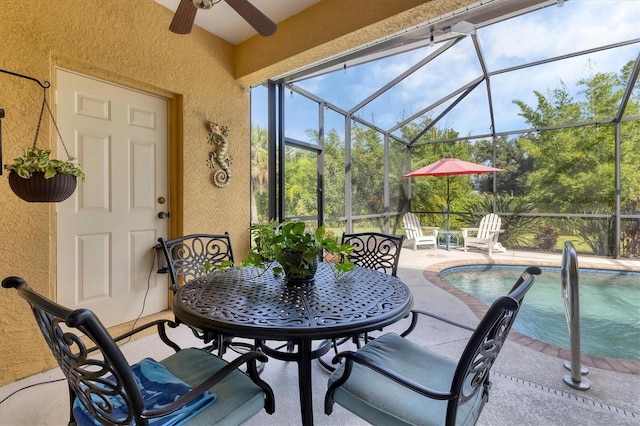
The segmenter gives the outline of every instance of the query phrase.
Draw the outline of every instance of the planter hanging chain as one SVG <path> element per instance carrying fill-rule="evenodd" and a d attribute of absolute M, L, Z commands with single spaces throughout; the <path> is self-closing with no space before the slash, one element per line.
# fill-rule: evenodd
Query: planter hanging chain
<path fill-rule="evenodd" d="M 0 72 L 33 81 L 39 84 L 44 89 L 43 98 L 43 102 L 41 109 L 35 136 L 32 151 L 35 150 L 45 105 L 48 111 L 66 154 L 68 159 L 70 156 L 64 142 L 54 117 L 46 99 L 46 89 L 50 87 L 51 85 L 49 81 L 42 82 L 33 77 L 25 75 L 2 69 L 0 69 Z M 2 147 L 1 140 L 2 142 L 1 128 L 0 126 L 0 164 L 2 164 Z M 0 119 L 4 118 L 4 110 L 1 110 L 2 112 Z M 0 176 L 2 173 L 2 169 L 0 166 Z"/>
<path fill-rule="evenodd" d="M 78 173 L 68 174 L 54 173 L 53 177 L 47 178 L 46 173 L 38 171 L 33 173 L 30 179 L 25 179 L 21 177 L 16 173 L 9 173 L 9 185 L 15 194 L 20 198 L 28 202 L 60 202 L 65 200 L 71 196 L 76 189 Z M 48 81 L 41 82 L 35 78 L 1 69 L 0 72 L 26 79 L 34 81 L 40 85 L 43 89 L 43 99 L 40 111 L 31 153 L 37 156 L 37 143 L 40 129 L 45 108 L 46 107 L 68 159 L 70 163 L 73 160 L 69 153 L 55 119 L 46 98 L 47 90 L 51 85 Z M 1 143 L 2 139 L 0 133 L 0 165 L 2 162 L 2 148 Z M 1 112 L 0 117 L 4 116 L 4 110 L 0 109 Z"/>
<path fill-rule="evenodd" d="M 51 85 L 47 82 L 44 82 L 50 85 L 43 86 L 43 100 L 36 129 L 36 131 L 32 148 L 32 151 L 34 151 L 36 147 L 40 128 L 45 107 L 46 106 L 47 111 L 48 111 L 55 128 L 68 159 L 72 158 L 71 157 L 65 144 L 54 117 L 48 103 L 46 99 L 46 90 Z"/>

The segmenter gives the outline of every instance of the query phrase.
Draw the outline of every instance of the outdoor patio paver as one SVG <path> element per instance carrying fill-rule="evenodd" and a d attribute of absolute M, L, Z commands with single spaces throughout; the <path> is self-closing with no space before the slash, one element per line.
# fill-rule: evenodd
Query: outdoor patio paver
<path fill-rule="evenodd" d="M 640 376 L 637 362 L 625 360 L 593 359 L 587 355 L 582 357 L 585 363 L 592 361 L 598 366 L 590 367 L 589 380 L 592 386 L 590 391 L 577 391 L 564 384 L 562 377 L 568 373 L 563 366 L 566 350 L 545 348 L 545 344 L 533 340 L 516 332 L 511 335 L 493 369 L 491 378 L 493 385 L 489 401 L 478 422 L 478 426 L 522 425 L 559 426 L 578 424 L 589 426 L 599 426 L 606 424 L 625 426 L 640 426 Z M 470 264 L 484 261 L 509 262 L 516 264 L 522 261 L 551 265 L 560 261 L 560 256 L 509 252 L 500 255 L 494 254 L 492 259 L 479 252 L 447 251 L 427 249 L 415 251 L 403 248 L 398 275 L 410 288 L 414 295 L 417 308 L 442 314 L 464 323 L 472 324 L 478 320 L 477 314 L 465 302 L 429 280 L 434 270 L 450 264 Z M 13 396 L 0 405 L 0 425 L 65 425 L 67 420 L 67 388 L 64 381 L 28 388 Z M 273 386 L 276 397 L 276 413 L 271 416 L 263 412 L 247 422 L 247 426 L 283 425 L 300 425 L 297 386 L 297 369 L 295 364 L 271 360 L 266 364 L 263 378 Z M 447 356 L 455 356 L 468 337 L 461 333 L 456 333 L 433 322 L 419 323 L 420 328 L 410 335 L 413 340 Z M 326 416 L 321 410 L 328 374 L 317 362 L 313 364 L 314 417 L 316 425 L 365 425 L 365 422 L 340 407 L 336 407 L 332 416 Z M 56 369 L 1 387 L 0 400 L 22 386 L 62 376 Z M 151 337 L 138 340 L 124 346 L 126 353 L 135 361 L 149 352 Z M 640 261 L 588 259 L 592 262 L 640 271 Z M 185 326 L 173 331 L 182 345 L 199 344 Z M 398 324 L 388 330 L 400 330 L 404 324 Z"/>

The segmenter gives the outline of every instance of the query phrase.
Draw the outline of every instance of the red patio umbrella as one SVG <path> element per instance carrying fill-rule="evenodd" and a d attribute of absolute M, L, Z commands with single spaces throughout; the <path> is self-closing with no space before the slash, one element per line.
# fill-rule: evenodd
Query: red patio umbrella
<path fill-rule="evenodd" d="M 465 161 L 453 158 L 444 158 L 435 162 L 409 173 L 404 175 L 404 177 L 437 176 L 447 176 L 447 232 L 449 229 L 449 217 L 450 203 L 449 184 L 450 176 L 454 175 L 477 174 L 505 171 L 503 169 L 487 166 L 480 164 Z"/>

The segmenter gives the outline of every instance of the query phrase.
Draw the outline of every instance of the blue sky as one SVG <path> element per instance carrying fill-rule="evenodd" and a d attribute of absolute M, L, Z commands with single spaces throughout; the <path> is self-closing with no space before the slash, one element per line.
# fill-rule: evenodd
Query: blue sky
<path fill-rule="evenodd" d="M 640 0 L 570 0 L 561 7 L 553 6 L 480 29 L 477 34 L 489 71 L 494 71 L 521 64 L 636 38 L 640 38 Z M 640 43 L 632 45 L 493 76 L 491 82 L 497 131 L 522 129 L 528 127 L 518 115 L 520 110 L 512 101 L 517 98 L 532 106 L 536 105 L 534 90 L 546 93 L 564 83 L 575 100 L 581 99 L 580 88 L 575 85 L 579 80 L 599 72 L 619 72 L 625 63 L 636 58 L 640 49 Z M 480 76 L 480 68 L 472 42 L 469 37 L 374 101 L 357 114 L 383 128 L 388 128 Z M 347 110 L 351 108 L 437 48 L 438 44 L 400 55 L 299 82 L 300 87 Z M 472 94 L 449 113 L 441 125 L 453 128 L 463 135 L 488 133 L 490 129 L 486 87 L 483 82 Z M 286 135 L 306 141 L 305 130 L 317 126 L 317 110 L 312 103 L 295 94 L 287 100 Z M 252 122 L 266 128 L 266 89 L 253 89 L 252 94 Z M 327 129 L 336 128 L 341 134 L 344 121 L 333 113 L 328 119 Z"/>

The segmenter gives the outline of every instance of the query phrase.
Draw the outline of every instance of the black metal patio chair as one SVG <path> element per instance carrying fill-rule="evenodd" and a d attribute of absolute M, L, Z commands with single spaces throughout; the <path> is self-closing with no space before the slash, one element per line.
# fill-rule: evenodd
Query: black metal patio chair
<path fill-rule="evenodd" d="M 405 237 L 373 232 L 363 232 L 361 233 L 344 233 L 341 240 L 342 244 L 349 244 L 353 246 L 353 251 L 348 257 L 349 261 L 359 266 L 366 268 L 380 271 L 395 277 L 397 272 L 401 250 Z M 351 341 L 359 348 L 361 340 L 366 341 L 370 340 L 368 334 L 358 336 L 351 336 L 340 339 L 334 339 L 331 343 L 333 348 L 334 354 L 337 354 L 339 346 Z M 337 368 L 322 358 L 317 359 L 323 367 L 329 371 L 333 371 Z"/>
<path fill-rule="evenodd" d="M 414 310 L 409 328 L 403 334 L 387 333 L 371 341 L 357 351 L 340 352 L 334 361 L 343 360 L 342 365 L 331 375 L 325 399 L 325 414 L 331 414 L 335 402 L 372 424 L 391 425 L 474 425 L 488 399 L 491 383 L 489 379 L 490 370 L 506 339 L 526 293 L 533 284 L 534 276 L 542 273 L 538 267 L 529 267 L 522 274 L 508 295 L 501 297 L 494 302 L 475 329 L 423 311 Z M 458 361 L 442 356 L 405 338 L 416 327 L 419 315 L 425 315 L 473 332 Z"/>
<path fill-rule="evenodd" d="M 274 413 L 274 397 L 271 387 L 259 377 L 255 361 L 267 362 L 267 357 L 259 352 L 251 351 L 229 362 L 201 349 L 182 349 L 167 336 L 165 327 L 172 324 L 167 320 L 158 320 L 137 328 L 116 338 L 112 338 L 97 316 L 88 309 L 72 310 L 53 302 L 34 291 L 21 277 L 7 277 L 2 282 L 3 288 L 13 288 L 29 304 L 46 342 L 67 379 L 70 401 L 70 424 L 88 425 L 207 424 L 240 424 L 264 409 L 268 413 Z M 176 352 L 159 362 L 150 357 L 130 365 L 117 343 L 154 326 L 161 340 Z M 237 368 L 246 364 L 247 374 Z"/>
<path fill-rule="evenodd" d="M 396 236 L 373 232 L 342 234 L 342 244 L 349 244 L 353 246 L 353 252 L 347 257 L 351 262 L 359 266 L 384 272 L 392 276 L 396 276 L 402 244 L 404 240 L 404 236 Z"/>
<path fill-rule="evenodd" d="M 224 234 L 192 234 L 168 240 L 162 238 L 158 239 L 168 264 L 171 281 L 171 289 L 174 293 L 185 283 L 209 273 L 208 264 L 212 267 L 222 266 L 224 262 L 235 262 L 229 234 L 225 232 Z"/>
<path fill-rule="evenodd" d="M 233 264 L 234 258 L 229 234 L 225 232 L 224 234 L 191 234 L 168 240 L 162 238 L 158 239 L 166 260 L 171 281 L 170 286 L 171 291 L 175 294 L 179 288 L 190 281 L 210 273 L 211 269 L 229 263 Z M 196 337 L 202 340 L 207 345 L 206 350 L 218 350 L 221 357 L 232 342 L 232 337 L 193 327 L 190 327 Z M 234 343 L 235 346 L 239 346 L 251 350 L 253 346 L 243 343 Z"/>

